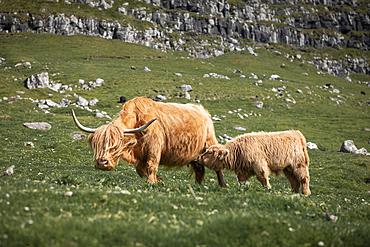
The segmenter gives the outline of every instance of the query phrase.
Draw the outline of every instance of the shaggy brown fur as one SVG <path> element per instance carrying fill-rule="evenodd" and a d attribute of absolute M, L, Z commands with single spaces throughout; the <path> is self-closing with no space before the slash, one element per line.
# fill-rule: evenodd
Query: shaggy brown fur
<path fill-rule="evenodd" d="M 159 164 L 169 167 L 181 167 L 190 163 L 207 148 L 213 145 L 217 144 L 212 120 L 210 115 L 201 105 L 168 103 L 155 102 L 150 99 L 144 98 L 136 98 L 125 103 L 119 115 L 111 124 L 101 126 L 87 138 L 93 151 L 97 169 L 108 170 L 112 170 L 121 158 L 135 165 L 137 173 L 142 177 L 148 177 L 147 181 L 152 184 L 162 180 L 155 175 Z M 123 129 L 133 129 L 141 126 L 148 122 L 154 118 L 158 118 L 149 127 L 140 133 L 132 134 L 124 133 Z M 197 167 L 193 161 L 192 164 L 193 168 L 196 173 L 196 181 L 200 184 L 204 176 L 204 169 Z M 220 178 L 219 182 L 222 187 L 226 185 L 221 172 L 217 172 Z"/>
<path fill-rule="evenodd" d="M 201 164 L 213 170 L 222 172 L 223 169 L 234 171 L 237 176 L 239 181 L 247 181 L 251 176 L 255 175 L 262 185 L 271 188 L 268 177 L 270 172 L 274 172 L 278 177 L 282 170 L 291 184 L 293 192 L 298 193 L 302 183 L 302 192 L 306 195 L 311 194 L 309 187 L 309 181 L 310 179 L 308 169 L 309 163 L 309 159 L 306 146 L 306 141 L 303 135 L 298 131 L 284 131 L 286 132 L 260 133 L 253 133 L 240 136 L 225 145 L 213 145 L 203 154 L 196 159 Z"/>

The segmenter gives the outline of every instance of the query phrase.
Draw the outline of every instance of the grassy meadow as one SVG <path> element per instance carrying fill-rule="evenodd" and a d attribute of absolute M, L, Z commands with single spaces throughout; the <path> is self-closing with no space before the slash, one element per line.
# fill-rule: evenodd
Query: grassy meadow
<path fill-rule="evenodd" d="M 61 36 L 45 34 L 1 34 L 0 57 L 6 59 L 0 65 L 0 121 L 1 173 L 11 166 L 15 166 L 13 176 L 0 176 L 0 246 L 269 246 L 368 246 L 370 239 L 370 156 L 341 153 L 337 152 L 344 140 L 353 140 L 358 149 L 364 147 L 370 152 L 370 110 L 370 87 L 322 73 L 307 63 L 314 56 L 339 56 L 336 52 L 351 54 L 353 50 L 308 50 L 302 53 L 302 58 L 291 60 L 291 56 L 301 52 L 278 46 L 254 46 L 257 56 L 250 55 L 247 51 L 232 52 L 216 58 L 197 59 L 180 52 L 162 52 L 139 45 L 87 36 Z M 187 167 L 170 171 L 160 166 L 159 175 L 166 183 L 150 185 L 122 160 L 114 170 L 107 172 L 94 170 L 92 152 L 87 145 L 86 135 L 74 125 L 70 112 L 72 107 L 83 125 L 94 128 L 106 123 L 110 119 L 94 117 L 94 113 L 73 106 L 47 109 L 50 113 L 46 113 L 28 98 L 58 102 L 64 98 L 75 102 L 74 93 L 89 100 L 96 98 L 100 101 L 90 108 L 105 111 L 113 118 L 119 113 L 122 104 L 118 103 L 120 95 L 129 99 L 137 97 L 153 98 L 160 93 L 168 98 L 166 102 L 194 103 L 197 99 L 213 116 L 219 117 L 222 121 L 215 121 L 216 136 L 226 135 L 233 137 L 249 132 L 266 131 L 300 130 L 309 142 L 317 143 L 319 150 L 309 150 L 312 195 L 291 194 L 289 181 L 283 176 L 270 175 L 271 190 L 262 187 L 254 176 L 248 184 L 239 184 L 234 174 L 225 170 L 226 188 L 218 187 L 216 173 L 207 169 L 204 184 L 196 184 Z M 48 71 L 51 80 L 74 88 L 71 92 L 57 93 L 47 89 L 27 89 L 23 81 L 33 74 Z M 78 80 L 93 81 L 103 78 L 106 85 L 89 90 L 82 90 Z M 22 125 L 26 122 L 47 122 L 53 126 L 47 131 L 28 129 Z M 182 98 L 181 84 L 190 84 L 193 89 L 191 101 Z M 284 86 L 284 97 L 277 98 L 271 89 Z M 352 81 L 370 81 L 370 76 L 353 74 Z M 202 76 L 210 73 L 228 76 L 229 80 Z M 23 60 L 31 63 L 31 68 L 15 65 Z M 321 87 L 329 82 L 339 93 Z M 256 100 L 265 103 L 261 109 L 255 107 Z M 280 75 L 280 80 L 269 80 L 272 74 Z M 72 137 L 77 133 L 82 134 L 84 138 L 77 140 Z M 245 132 L 233 128 L 238 126 L 246 128 Z M 34 148 L 23 145 L 33 141 Z M 152 71 L 146 72 L 142 70 L 146 65 Z M 363 52 L 363 56 L 370 58 L 369 52 Z M 241 70 L 244 78 L 233 70 Z M 254 73 L 259 79 L 248 78 Z M 253 83 L 258 80 L 263 81 L 257 86 Z"/>

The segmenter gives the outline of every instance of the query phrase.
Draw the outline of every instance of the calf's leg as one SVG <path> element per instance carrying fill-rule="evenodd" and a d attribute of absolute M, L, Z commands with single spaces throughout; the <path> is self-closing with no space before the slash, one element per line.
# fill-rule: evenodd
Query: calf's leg
<path fill-rule="evenodd" d="M 259 164 L 255 164 L 254 167 L 254 171 L 258 180 L 260 181 L 263 186 L 267 186 L 270 190 L 271 188 L 271 186 L 269 182 L 269 175 L 270 171 L 267 165 L 267 162 L 262 162 Z"/>
<path fill-rule="evenodd" d="M 222 187 L 226 187 L 226 181 L 224 179 L 222 170 L 220 171 L 215 171 L 217 175 L 219 185 Z"/>

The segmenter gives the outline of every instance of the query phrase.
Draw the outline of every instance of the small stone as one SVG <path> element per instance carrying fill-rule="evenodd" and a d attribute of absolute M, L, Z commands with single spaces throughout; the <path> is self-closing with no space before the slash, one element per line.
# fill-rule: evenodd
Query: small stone
<path fill-rule="evenodd" d="M 28 147 L 34 148 L 34 144 L 31 142 L 24 142 L 25 147 L 26 146 L 30 146 Z"/>
<path fill-rule="evenodd" d="M 64 196 L 69 197 L 71 197 L 73 193 L 72 191 L 69 191 L 65 193 Z"/>

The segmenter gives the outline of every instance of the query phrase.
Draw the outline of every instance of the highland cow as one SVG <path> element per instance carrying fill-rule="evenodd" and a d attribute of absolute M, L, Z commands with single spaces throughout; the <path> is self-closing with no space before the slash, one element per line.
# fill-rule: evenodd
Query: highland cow
<path fill-rule="evenodd" d="M 158 165 L 163 165 L 169 167 L 181 167 L 190 163 L 195 173 L 196 182 L 201 183 L 203 179 L 205 171 L 204 167 L 193 162 L 196 157 L 201 154 L 204 150 L 212 145 L 217 144 L 212 120 L 210 115 L 201 105 L 155 102 L 151 99 L 143 98 L 136 98 L 129 101 L 124 104 L 120 113 L 110 124 L 101 126 L 97 129 L 87 128 L 81 125 L 72 110 L 73 118 L 78 128 L 84 131 L 91 133 L 88 138 L 89 144 L 94 152 L 95 168 L 103 170 L 112 170 L 121 158 L 135 165 L 137 173 L 142 177 L 147 177 L 147 183 L 155 183 L 162 180 L 156 174 L 158 169 Z M 222 172 L 217 172 L 218 180 L 221 187 L 226 185 Z"/>

